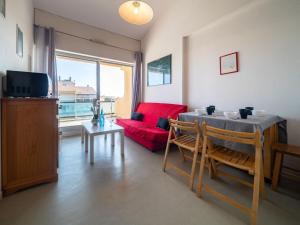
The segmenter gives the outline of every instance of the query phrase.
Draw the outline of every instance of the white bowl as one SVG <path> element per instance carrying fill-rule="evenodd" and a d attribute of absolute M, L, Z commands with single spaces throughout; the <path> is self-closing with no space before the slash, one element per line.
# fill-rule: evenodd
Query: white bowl
<path fill-rule="evenodd" d="M 206 109 L 202 108 L 200 109 L 195 109 L 195 112 L 199 115 L 206 115 L 207 113 Z"/>
<path fill-rule="evenodd" d="M 252 112 L 254 116 L 261 117 L 265 116 L 266 115 L 266 111 L 264 110 L 253 110 L 253 112 Z"/>
<path fill-rule="evenodd" d="M 238 119 L 239 117 L 239 113 L 238 112 L 234 112 L 230 111 L 228 112 L 224 112 L 224 114 L 225 118 L 230 119 Z"/>
<path fill-rule="evenodd" d="M 224 112 L 220 110 L 216 109 L 214 113 L 213 114 L 213 115 L 218 116 L 223 116 L 224 114 Z"/>

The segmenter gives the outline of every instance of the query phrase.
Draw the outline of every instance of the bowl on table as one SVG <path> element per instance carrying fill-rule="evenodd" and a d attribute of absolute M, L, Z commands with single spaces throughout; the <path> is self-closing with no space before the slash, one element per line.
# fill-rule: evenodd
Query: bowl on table
<path fill-rule="evenodd" d="M 226 119 L 238 119 L 239 117 L 239 113 L 238 112 L 228 111 L 223 113 Z"/>
<path fill-rule="evenodd" d="M 215 110 L 213 113 L 214 116 L 223 116 L 224 114 L 224 112 L 220 110 L 216 109 Z"/>
<path fill-rule="evenodd" d="M 207 107 L 214 109 L 212 110 L 215 111 L 216 107 L 214 105 L 211 105 Z"/>
<path fill-rule="evenodd" d="M 195 109 L 195 112 L 199 115 L 207 115 L 207 113 L 206 108 L 201 108 L 199 109 Z"/>
<path fill-rule="evenodd" d="M 257 117 L 262 117 L 266 115 L 266 111 L 264 110 L 253 110 L 253 115 Z"/>
<path fill-rule="evenodd" d="M 254 107 L 246 107 L 244 108 L 248 110 L 248 115 L 252 115 L 253 113 L 252 112 L 254 109 Z"/>

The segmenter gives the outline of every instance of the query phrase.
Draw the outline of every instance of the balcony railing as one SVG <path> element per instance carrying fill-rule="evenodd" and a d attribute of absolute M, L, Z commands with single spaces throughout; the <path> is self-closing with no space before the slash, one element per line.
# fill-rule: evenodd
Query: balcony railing
<path fill-rule="evenodd" d="M 60 102 L 59 113 L 60 121 L 65 121 L 80 120 L 91 119 L 93 115 L 91 111 L 91 107 L 93 106 L 93 102 Z M 100 108 L 104 109 L 103 110 L 105 115 L 112 115 L 112 117 L 115 113 L 115 102 L 113 101 L 101 101 L 100 104 Z"/>

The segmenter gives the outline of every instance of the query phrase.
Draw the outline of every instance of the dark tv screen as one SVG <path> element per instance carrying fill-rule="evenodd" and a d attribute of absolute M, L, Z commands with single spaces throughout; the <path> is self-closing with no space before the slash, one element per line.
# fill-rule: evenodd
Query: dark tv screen
<path fill-rule="evenodd" d="M 4 95 L 8 97 L 46 97 L 48 94 L 49 83 L 47 74 L 43 73 L 37 73 L 18 71 L 7 71 L 6 82 L 4 82 L 6 86 L 7 87 L 4 87 L 5 92 Z"/>

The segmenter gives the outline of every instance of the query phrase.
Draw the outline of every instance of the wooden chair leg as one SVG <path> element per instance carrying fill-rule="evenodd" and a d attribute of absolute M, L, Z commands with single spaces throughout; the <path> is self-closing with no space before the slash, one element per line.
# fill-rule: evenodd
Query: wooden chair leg
<path fill-rule="evenodd" d="M 260 193 L 261 197 L 265 199 L 267 198 L 265 190 L 264 176 L 264 172 L 263 163 L 261 159 L 260 172 Z"/>
<path fill-rule="evenodd" d="M 194 153 L 192 165 L 190 180 L 190 189 L 193 190 L 194 181 L 195 173 L 196 164 L 197 162 L 198 150 L 195 150 Z"/>
<path fill-rule="evenodd" d="M 207 138 L 204 138 L 204 142 L 203 143 L 201 159 L 200 164 L 199 178 L 198 182 L 197 191 L 197 196 L 200 197 L 201 197 L 203 178 L 205 166 L 206 156 L 207 140 Z"/>
<path fill-rule="evenodd" d="M 253 194 L 252 207 L 251 218 L 251 225 L 256 225 L 257 218 L 257 214 L 259 203 L 260 188 L 261 174 L 262 169 L 260 168 L 261 162 L 256 162 L 255 165 L 255 173 L 254 177 Z"/>
<path fill-rule="evenodd" d="M 275 162 L 273 174 L 272 181 L 272 186 L 271 186 L 274 191 L 277 189 L 279 179 L 280 175 L 280 173 L 282 165 L 283 158 L 283 154 L 279 152 L 276 152 Z"/>
<path fill-rule="evenodd" d="M 163 171 L 165 172 L 167 162 L 167 158 L 169 151 L 170 146 L 170 142 L 168 141 L 166 148 L 165 153 L 163 164 Z"/>
<path fill-rule="evenodd" d="M 182 157 L 182 161 L 185 162 L 185 157 L 183 149 L 179 146 L 178 147 L 178 148 L 180 152 Z"/>
<path fill-rule="evenodd" d="M 216 177 L 217 175 L 217 169 L 216 164 L 214 159 L 211 159 L 210 162 L 210 178 L 212 178 L 212 179 Z"/>
<path fill-rule="evenodd" d="M 209 176 L 212 180 L 213 177 L 213 173 L 212 162 L 211 160 L 207 160 L 209 175 Z"/>

